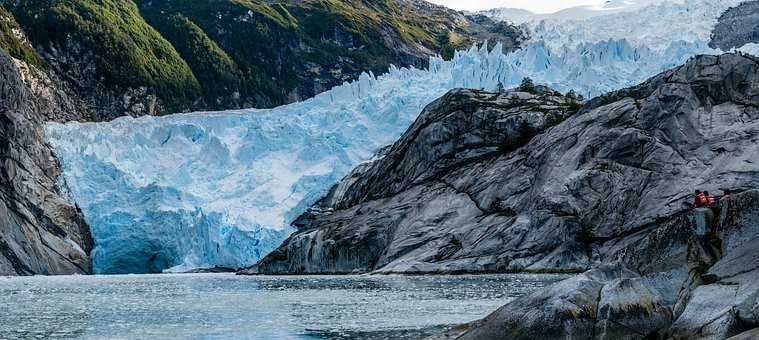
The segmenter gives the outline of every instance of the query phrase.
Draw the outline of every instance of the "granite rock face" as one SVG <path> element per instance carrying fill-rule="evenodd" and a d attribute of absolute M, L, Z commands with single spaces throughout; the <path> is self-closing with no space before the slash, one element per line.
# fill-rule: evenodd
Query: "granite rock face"
<path fill-rule="evenodd" d="M 759 152 L 759 89 L 758 62 L 750 57 L 727 54 L 719 56 L 698 56 L 682 66 L 656 76 L 638 86 L 593 99 L 574 115 L 575 102 L 555 94 L 511 92 L 499 95 L 457 89 L 430 105 L 397 143 L 387 149 L 374 161 L 361 166 L 334 188 L 330 194 L 294 223 L 299 229 L 282 246 L 244 273 L 345 273 L 349 272 L 416 273 L 559 271 L 581 272 L 599 264 L 612 262 L 633 243 L 662 231 L 661 224 L 686 209 L 694 188 L 716 191 L 724 187 L 739 191 L 757 187 L 759 166 L 754 158 Z M 627 253 L 632 262 L 637 256 L 641 266 L 665 268 L 686 265 L 659 261 L 653 254 Z M 677 254 L 686 251 L 681 247 L 664 247 Z M 677 242 L 677 239 L 664 238 L 656 242 Z M 633 285 L 629 289 L 640 291 L 646 288 Z"/>
<path fill-rule="evenodd" d="M 470 90 L 454 90 L 429 105 L 397 143 L 383 151 L 382 157 L 359 167 L 334 188 L 328 196 L 295 222 L 299 230 L 279 249 L 269 255 L 252 270 L 264 273 L 342 273 L 383 269 L 389 271 L 416 272 L 440 271 L 444 272 L 493 270 L 493 258 L 476 258 L 493 250 L 499 244 L 488 240 L 478 243 L 473 241 L 504 232 L 516 213 L 508 206 L 493 202 L 482 203 L 469 192 L 459 187 L 450 175 L 455 171 L 493 160 L 512 151 L 538 133 L 558 123 L 577 111 L 581 102 L 563 96 L 546 88 L 539 87 L 531 92 L 515 91 L 492 93 Z M 477 228 L 476 224 L 488 224 L 492 227 Z"/>
<path fill-rule="evenodd" d="M 729 51 L 733 48 L 738 48 L 748 43 L 759 43 L 759 1 L 746 1 L 724 12 L 720 17 L 717 24 L 713 30 L 711 38 L 710 47 L 715 48 L 719 48 L 725 51 Z"/>
<path fill-rule="evenodd" d="M 639 238 L 615 252 L 616 260 L 557 284 L 544 291 L 511 302 L 482 320 L 455 328 L 435 338 L 480 339 L 669 339 L 751 339 L 759 322 L 756 311 L 759 288 L 755 283 L 759 272 L 759 262 L 756 261 L 759 251 L 759 191 L 754 190 L 737 195 L 711 208 L 704 208 L 676 215 L 658 225 L 658 231 Z M 645 264 L 642 260 L 653 263 L 668 264 L 667 266 Z"/>
<path fill-rule="evenodd" d="M 0 50 L 0 161 L 2 165 L 0 169 L 0 275 L 65 274 L 82 274 L 91 272 L 90 251 L 93 245 L 89 230 L 78 207 L 70 202 L 58 184 L 61 173 L 58 163 L 43 138 L 43 122 L 52 120 L 61 121 L 81 118 L 75 112 L 85 111 L 76 109 L 81 103 L 71 98 L 65 91 L 54 86 L 56 82 L 43 72 L 16 59 L 11 58 L 5 51 Z"/>

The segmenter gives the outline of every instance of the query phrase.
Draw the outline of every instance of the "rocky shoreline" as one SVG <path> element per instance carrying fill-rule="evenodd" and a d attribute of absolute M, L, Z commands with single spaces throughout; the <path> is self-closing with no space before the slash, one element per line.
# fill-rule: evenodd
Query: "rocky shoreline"
<path fill-rule="evenodd" d="M 0 275 L 34 275 L 87 274 L 91 272 L 90 252 L 94 246 L 87 223 L 78 207 L 70 201 L 59 185 L 62 169 L 49 147 L 44 141 L 43 121 L 65 121 L 79 118 L 77 107 L 80 103 L 63 89 L 56 86 L 55 81 L 38 68 L 11 57 L 4 51 L 0 50 L 0 159 L 3 163 L 0 167 Z"/>
<path fill-rule="evenodd" d="M 759 287 L 754 284 L 759 277 L 759 224 L 759 190 L 753 190 L 735 196 L 712 208 L 702 208 L 679 214 L 662 223 L 657 233 L 649 235 L 626 247 L 618 250 L 615 260 L 573 278 L 561 282 L 544 291 L 518 299 L 506 305 L 482 320 L 461 326 L 438 337 L 462 339 L 550 339 L 554 338 L 589 339 L 723 339 L 746 332 L 755 334 L 759 325 L 758 310 Z"/>

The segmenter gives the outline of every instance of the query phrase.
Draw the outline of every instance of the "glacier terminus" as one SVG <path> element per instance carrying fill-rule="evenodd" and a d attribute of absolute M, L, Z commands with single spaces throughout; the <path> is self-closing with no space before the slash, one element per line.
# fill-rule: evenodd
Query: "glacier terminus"
<path fill-rule="evenodd" d="M 694 55 L 722 53 L 709 47 L 709 33 L 721 12 L 740 1 L 688 0 L 659 3 L 634 9 L 639 14 L 613 13 L 580 20 L 542 20 L 523 23 L 531 38 L 519 50 L 505 55 L 499 46 L 480 46 L 456 53 L 451 60 L 431 57 L 428 69 L 392 68 L 385 75 L 362 74 L 358 79 L 304 101 L 266 110 L 257 109 L 138 118 L 124 117 L 104 123 L 48 123 L 46 137 L 60 161 L 65 174 L 60 184 L 81 208 L 91 228 L 96 245 L 93 255 L 95 273 L 141 273 L 188 270 L 215 266 L 237 268 L 251 265 L 279 245 L 292 231 L 291 222 L 355 166 L 371 158 L 378 149 L 394 141 L 412 123 L 424 106 L 454 87 L 495 90 L 499 85 L 514 87 L 525 77 L 565 92 L 573 89 L 587 98 L 636 84 L 649 76 L 683 63 Z M 694 16 L 704 25 L 671 25 L 662 23 L 694 22 Z"/>

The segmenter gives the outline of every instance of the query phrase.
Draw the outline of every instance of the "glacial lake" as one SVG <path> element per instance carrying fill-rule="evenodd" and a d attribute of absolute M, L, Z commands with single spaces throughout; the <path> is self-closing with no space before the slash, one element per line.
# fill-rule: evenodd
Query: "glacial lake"
<path fill-rule="evenodd" d="M 110 339 L 162 339 L 166 338 L 219 339 L 415 339 L 441 331 L 451 326 L 481 318 L 507 302 L 567 277 L 566 275 L 540 274 L 469 275 L 455 276 L 236 276 L 232 274 L 160 274 L 150 275 L 28 277 L 0 277 L 0 339 L 53 338 Z"/>

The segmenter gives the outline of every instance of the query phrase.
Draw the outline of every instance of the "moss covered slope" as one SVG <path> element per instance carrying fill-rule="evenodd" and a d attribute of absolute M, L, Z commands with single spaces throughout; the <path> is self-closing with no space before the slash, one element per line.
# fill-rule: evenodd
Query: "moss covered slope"
<path fill-rule="evenodd" d="M 516 46 L 520 37 L 517 29 L 503 34 L 500 26 L 497 34 L 479 20 L 473 20 L 462 14 L 418 0 L 161 0 L 36 0 L 6 4 L 39 52 L 15 48 L 16 44 L 4 37 L 1 41 L 3 48 L 37 64 L 51 63 L 51 67 L 70 81 L 105 119 L 124 114 L 160 114 L 188 110 L 251 107 L 270 107 L 306 98 L 356 77 L 363 71 L 384 72 L 390 64 L 424 67 L 428 56 L 439 53 L 449 57 L 453 50 L 473 43 L 484 36 L 500 38 L 508 46 Z M 0 12 L 0 16 L 10 16 L 9 12 Z"/>

